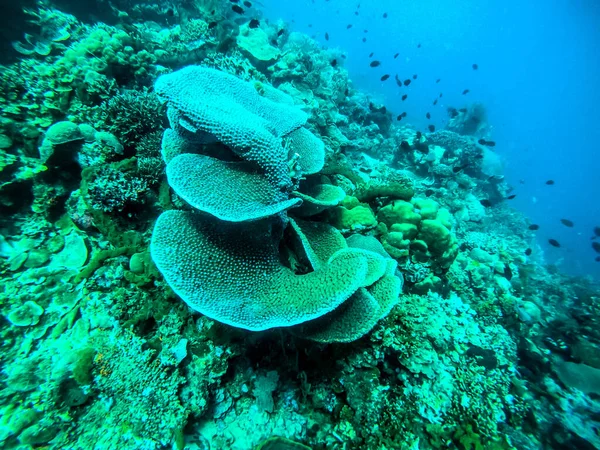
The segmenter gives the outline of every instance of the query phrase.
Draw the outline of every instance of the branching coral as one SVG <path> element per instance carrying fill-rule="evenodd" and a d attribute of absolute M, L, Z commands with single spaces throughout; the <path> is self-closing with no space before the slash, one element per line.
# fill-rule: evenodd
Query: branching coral
<path fill-rule="evenodd" d="M 162 105 L 155 94 L 147 89 L 141 90 L 129 90 L 112 97 L 101 104 L 98 113 L 98 119 L 103 126 L 108 127 L 108 131 L 117 136 L 122 143 L 126 146 L 131 146 L 136 144 L 147 135 L 162 129 L 163 117 Z"/>

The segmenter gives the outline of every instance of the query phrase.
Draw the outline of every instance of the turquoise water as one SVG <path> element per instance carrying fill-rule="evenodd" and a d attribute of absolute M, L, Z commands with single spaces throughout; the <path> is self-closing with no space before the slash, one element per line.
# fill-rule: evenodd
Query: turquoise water
<path fill-rule="evenodd" d="M 600 449 L 599 223 L 596 143 L 598 139 L 598 6 L 589 2 L 542 4 L 460 2 L 366 3 L 317 0 L 293 2 L 249 1 L 74 2 L 58 0 L 6 5 L 0 23 L 0 363 L 0 448 L 15 449 L 464 449 Z"/>

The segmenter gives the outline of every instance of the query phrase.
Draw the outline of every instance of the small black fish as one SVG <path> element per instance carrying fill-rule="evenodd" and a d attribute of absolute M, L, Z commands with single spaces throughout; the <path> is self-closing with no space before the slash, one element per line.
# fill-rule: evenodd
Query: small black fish
<path fill-rule="evenodd" d="M 407 112 L 403 112 L 401 115 L 403 116 L 401 117 L 406 117 L 407 116 Z"/>
<path fill-rule="evenodd" d="M 477 141 L 478 143 L 478 144 L 482 145 L 486 145 L 486 140 L 482 138 Z"/>
<path fill-rule="evenodd" d="M 394 55 L 394 59 L 396 59 L 399 55 L 399 53 L 397 53 Z"/>
<path fill-rule="evenodd" d="M 532 224 L 530 225 L 529 225 L 528 229 L 534 231 L 539 230 L 540 226 L 536 224 Z"/>
<path fill-rule="evenodd" d="M 495 147 L 496 145 L 495 141 L 486 141 L 485 145 L 489 147 Z"/>
<path fill-rule="evenodd" d="M 243 3 L 247 8 L 251 8 L 252 7 L 252 3 L 246 0 L 246 1 L 243 2 Z"/>
<path fill-rule="evenodd" d="M 337 65 L 337 59 L 333 59 L 330 63 L 332 67 L 336 67 Z"/>
<path fill-rule="evenodd" d="M 349 90 L 348 86 L 345 90 L 345 96 L 347 97 L 349 94 Z"/>
<path fill-rule="evenodd" d="M 484 155 L 482 154 L 477 154 L 476 156 L 475 154 L 475 159 L 483 159 L 484 157 Z"/>
<path fill-rule="evenodd" d="M 421 44 L 419 43 L 417 46 L 417 48 L 421 48 Z"/>
<path fill-rule="evenodd" d="M 374 52 L 372 52 L 369 54 L 369 58 L 371 58 L 374 54 Z"/>
<path fill-rule="evenodd" d="M 592 245 L 593 250 L 597 253 L 600 253 L 600 243 L 596 241 L 593 241 L 591 245 Z"/>
<path fill-rule="evenodd" d="M 270 39 L 272 40 L 270 41 L 273 46 L 277 46 L 278 44 L 277 40 L 276 38 L 272 38 L 274 39 Z"/>
<path fill-rule="evenodd" d="M 352 24 L 348 24 L 346 28 L 348 29 L 352 28 L 353 25 Z"/>
<path fill-rule="evenodd" d="M 406 94 L 404 94 L 401 98 L 402 101 L 405 101 L 407 99 L 408 95 Z"/>
<path fill-rule="evenodd" d="M 459 113 L 455 108 L 449 107 L 447 111 L 448 111 L 448 115 L 452 118 L 458 117 Z"/>
<path fill-rule="evenodd" d="M 426 114 L 426 118 L 429 119 L 431 118 L 431 115 L 428 111 Z"/>
<path fill-rule="evenodd" d="M 277 35 L 278 37 L 282 35 L 285 31 L 285 29 L 280 29 L 277 33 Z"/>
<path fill-rule="evenodd" d="M 511 200 L 515 198 L 516 198 L 516 194 L 513 194 L 506 197 L 507 200 Z"/>
<path fill-rule="evenodd" d="M 469 89 L 465 89 L 462 93 L 462 95 L 465 95 L 470 92 Z"/>
<path fill-rule="evenodd" d="M 600 262 L 600 256 L 599 256 L 595 258 L 596 263 L 597 262 Z"/>
<path fill-rule="evenodd" d="M 173 9 L 171 8 L 170 7 L 167 11 L 167 16 L 171 17 L 175 16 L 173 15 L 175 14 Z"/>
<path fill-rule="evenodd" d="M 558 248 L 562 246 L 560 244 L 557 240 L 553 239 L 549 239 L 548 242 L 548 243 L 554 247 Z M 599 247 L 600 249 L 600 246 Z"/>
<path fill-rule="evenodd" d="M 425 191 L 426 198 L 427 197 L 429 197 L 435 193 L 436 192 L 432 189 L 430 188 Z"/>
<path fill-rule="evenodd" d="M 418 76 L 417 74 L 413 74 L 412 78 L 414 79 L 412 80 L 416 80 Z"/>
<path fill-rule="evenodd" d="M 213 21 L 208 24 L 208 29 L 212 29 L 216 27 L 218 23 L 219 22 Z"/>
<path fill-rule="evenodd" d="M 364 43 L 367 41 L 366 37 L 363 37 L 362 40 L 363 44 Z"/>
<path fill-rule="evenodd" d="M 429 127 L 428 128 L 430 132 L 434 132 L 435 130 L 435 126 L 431 124 L 427 126 Z"/>
<path fill-rule="evenodd" d="M 594 227 L 594 232 L 595 236 L 600 237 L 600 227 Z"/>
<path fill-rule="evenodd" d="M 547 180 L 545 184 L 548 185 L 553 185 L 555 184 L 554 180 Z"/>
<path fill-rule="evenodd" d="M 395 78 L 396 84 L 400 87 L 402 87 L 403 86 L 402 81 L 398 76 L 399 75 L 395 74 Z"/>
<path fill-rule="evenodd" d="M 437 106 L 438 100 L 438 99 L 435 99 L 433 102 L 434 107 L 436 104 Z"/>
<path fill-rule="evenodd" d="M 401 121 L 403 117 L 401 114 L 399 115 L 398 115 L 396 119 L 397 121 Z"/>
<path fill-rule="evenodd" d="M 492 205 L 492 203 L 487 199 L 482 199 L 481 201 L 480 199 L 480 204 L 485 207 L 491 207 Z"/>
<path fill-rule="evenodd" d="M 568 219 L 563 219 L 565 218 L 561 219 L 560 218 L 560 222 L 567 227 L 572 228 L 574 226 L 574 222 Z"/>
<path fill-rule="evenodd" d="M 236 13 L 239 14 L 244 14 L 244 9 L 243 9 L 238 5 L 233 5 L 231 9 Z"/>
<path fill-rule="evenodd" d="M 249 28 L 254 28 L 252 29 L 258 28 L 260 24 L 259 20 L 256 19 L 252 19 L 249 23 Z"/>
<path fill-rule="evenodd" d="M 370 67 L 372 67 L 372 68 L 380 66 L 380 61 L 376 60 L 375 60 L 370 63 Z"/>
<path fill-rule="evenodd" d="M 525 255 L 530 256 L 532 254 L 532 250 L 531 248 L 527 248 L 525 251 Z"/>
<path fill-rule="evenodd" d="M 407 141 L 403 140 L 400 145 L 401 149 L 406 150 L 406 151 L 411 150 L 411 146 L 410 145 Z M 401 117 L 400 115 L 399 117 Z"/>
<path fill-rule="evenodd" d="M 383 18 L 387 18 L 388 16 L 387 12 L 383 14 Z"/>
<path fill-rule="evenodd" d="M 329 38 L 329 35 L 326 31 L 325 36 L 325 38 L 328 42 Z"/>
<path fill-rule="evenodd" d="M 438 83 L 442 80 L 438 78 L 436 81 L 436 83 Z"/>
<path fill-rule="evenodd" d="M 368 33 L 368 30 L 366 29 L 363 30 L 364 33 Z"/>
<path fill-rule="evenodd" d="M 421 137 L 422 139 L 422 135 L 421 131 L 417 131 L 416 134 L 416 139 L 420 141 Z"/>
<path fill-rule="evenodd" d="M 360 12 L 356 11 L 353 13 L 357 16 L 360 14 L 358 13 Z"/>
<path fill-rule="evenodd" d="M 472 64 L 473 71 L 474 70 L 478 70 L 478 65 L 476 64 Z"/>
<path fill-rule="evenodd" d="M 411 80 L 410 79 L 406 79 L 406 81 L 405 79 L 403 83 L 404 85 L 405 86 L 409 86 L 411 84 Z"/>
<path fill-rule="evenodd" d="M 440 93 L 439 96 L 439 98 L 442 98 L 443 97 L 443 93 Z"/>
<path fill-rule="evenodd" d="M 386 81 L 390 76 L 389 74 L 385 74 L 379 79 L 382 81 Z"/>

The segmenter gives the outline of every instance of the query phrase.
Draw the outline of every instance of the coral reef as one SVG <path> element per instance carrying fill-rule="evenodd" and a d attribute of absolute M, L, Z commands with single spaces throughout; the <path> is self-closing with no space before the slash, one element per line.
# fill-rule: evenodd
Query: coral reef
<path fill-rule="evenodd" d="M 258 5 L 243 6 L 260 20 L 237 13 L 233 2 L 142 1 L 117 0 L 109 3 L 42 2 L 14 19 L 17 26 L 33 19 L 0 72 L 0 349 L 1 355 L 0 448 L 232 449 L 529 449 L 600 448 L 598 395 L 600 286 L 592 281 L 568 277 L 547 265 L 525 218 L 502 201 L 509 191 L 498 155 L 477 141 L 490 131 L 482 104 L 452 111 L 447 128 L 426 134 L 392 119 L 391 111 L 352 86 L 340 49 L 327 49 L 308 36 L 262 19 Z"/>

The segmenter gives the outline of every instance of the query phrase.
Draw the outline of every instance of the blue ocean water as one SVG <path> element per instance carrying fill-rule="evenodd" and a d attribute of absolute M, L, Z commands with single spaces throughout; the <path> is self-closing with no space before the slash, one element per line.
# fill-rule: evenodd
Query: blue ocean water
<path fill-rule="evenodd" d="M 517 195 L 511 204 L 541 227 L 536 239 L 544 251 L 547 262 L 559 266 L 561 271 L 575 275 L 590 275 L 600 279 L 600 263 L 590 244 L 593 228 L 600 223 L 600 163 L 598 149 L 600 138 L 600 90 L 597 85 L 600 74 L 600 3 L 591 0 L 546 2 L 537 0 L 525 2 L 515 0 L 484 2 L 469 0 L 450 2 L 432 0 L 416 1 L 349 1 L 302 0 L 291 2 L 264 0 L 264 13 L 270 20 L 285 19 L 292 29 L 311 35 L 326 47 L 338 47 L 348 55 L 344 63 L 355 86 L 366 91 L 397 114 L 407 111 L 407 122 L 424 130 L 429 123 L 441 129 L 447 121 L 447 107 L 462 108 L 475 101 L 484 104 L 492 130 L 489 137 L 498 143 L 494 150 L 503 158 L 506 179 Z M 393 78 L 397 72 L 402 80 L 418 73 L 418 79 L 407 88 L 398 89 Z M 575 226 L 568 229 L 559 221 L 563 218 L 573 221 Z M 368 63 L 374 59 L 381 60 L 381 66 L 372 69 Z M 548 239 L 557 239 L 562 248 L 549 246 Z M 434 107 L 432 102 L 441 92 L 443 96 Z M 382 83 L 380 77 L 387 73 L 392 76 Z M 399 97 L 407 93 L 409 97 L 403 103 Z M 551 186 L 544 184 L 551 179 L 556 183 Z M 466 88 L 470 91 L 465 97 L 461 94 Z"/>

